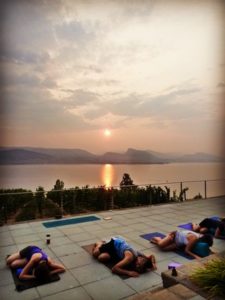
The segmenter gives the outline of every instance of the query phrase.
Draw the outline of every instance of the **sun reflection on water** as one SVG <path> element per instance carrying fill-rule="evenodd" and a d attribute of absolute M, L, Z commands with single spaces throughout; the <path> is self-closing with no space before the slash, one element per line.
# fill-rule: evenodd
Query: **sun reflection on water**
<path fill-rule="evenodd" d="M 113 178 L 113 172 L 114 174 L 113 166 L 110 164 L 105 164 L 102 169 L 102 180 L 106 188 L 108 188 L 112 186 Z"/>

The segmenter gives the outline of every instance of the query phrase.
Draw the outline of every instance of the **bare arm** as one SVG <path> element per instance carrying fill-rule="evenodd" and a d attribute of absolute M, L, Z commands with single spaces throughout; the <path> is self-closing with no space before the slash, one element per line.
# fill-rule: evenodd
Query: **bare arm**
<path fill-rule="evenodd" d="M 215 236 L 214 234 L 215 238 L 224 239 L 225 239 L 225 238 L 224 234 L 223 236 L 219 228 L 218 226 L 215 232 Z"/>
<path fill-rule="evenodd" d="M 65 272 L 65 268 L 62 264 L 54 262 L 52 259 L 48 258 L 48 264 L 51 269 L 52 269 L 50 273 L 52 276 L 52 274 L 61 273 Z"/>
<path fill-rule="evenodd" d="M 40 260 L 40 255 L 38 254 L 34 255 L 33 255 L 29 262 L 26 264 L 19 276 L 19 279 L 26 280 L 33 279 L 36 277 L 32 274 L 29 274 L 30 270 L 33 268 L 34 264 Z"/>
<path fill-rule="evenodd" d="M 202 258 L 191 251 L 193 248 L 197 240 L 197 237 L 192 235 L 191 234 L 188 238 L 187 236 L 188 242 L 188 243 L 185 248 L 185 252 L 189 255 L 197 259 L 198 259 Z"/>
<path fill-rule="evenodd" d="M 133 262 L 134 258 L 134 255 L 129 251 L 125 251 L 125 255 L 123 259 L 119 262 L 112 268 L 112 272 L 115 273 L 122 275 L 126 275 L 132 277 L 138 277 L 139 275 L 139 273 L 134 271 L 130 271 L 125 269 L 124 268 L 132 262 Z"/>

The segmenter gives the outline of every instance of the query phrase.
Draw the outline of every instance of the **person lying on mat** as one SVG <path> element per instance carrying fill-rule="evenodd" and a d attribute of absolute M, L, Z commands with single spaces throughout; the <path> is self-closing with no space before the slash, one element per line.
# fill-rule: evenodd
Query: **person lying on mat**
<path fill-rule="evenodd" d="M 45 282 L 50 281 L 51 275 L 64 272 L 65 270 L 64 266 L 60 264 L 53 261 L 43 250 L 36 246 L 31 245 L 7 257 L 6 262 L 10 268 L 17 269 L 21 268 L 21 271 L 18 277 L 23 280 L 35 279 L 35 278 L 39 281 Z"/>
<path fill-rule="evenodd" d="M 205 218 L 198 224 L 193 224 L 192 222 L 192 227 L 193 231 L 203 233 L 213 232 L 214 237 L 216 238 L 225 239 L 225 218 L 219 219 L 221 220 L 217 220 L 210 218 Z"/>
<path fill-rule="evenodd" d="M 152 270 L 156 269 L 156 261 L 154 255 L 147 256 L 133 249 L 123 238 L 119 237 L 112 237 L 109 242 L 102 241 L 95 244 L 92 250 L 93 256 L 103 263 L 112 260 L 117 262 L 112 268 L 112 272 L 121 275 L 126 275 L 132 277 L 138 277 L 142 273 Z"/>
<path fill-rule="evenodd" d="M 192 251 L 197 242 L 207 243 L 210 248 L 213 244 L 213 238 L 210 234 L 206 234 L 202 235 L 198 233 L 191 231 L 184 230 L 182 231 L 173 231 L 163 238 L 159 237 L 153 237 L 150 241 L 150 242 L 155 244 L 161 249 L 165 251 L 175 250 L 180 248 L 184 248 L 185 253 L 186 253 L 192 257 L 199 259 L 201 257 L 194 253 Z"/>

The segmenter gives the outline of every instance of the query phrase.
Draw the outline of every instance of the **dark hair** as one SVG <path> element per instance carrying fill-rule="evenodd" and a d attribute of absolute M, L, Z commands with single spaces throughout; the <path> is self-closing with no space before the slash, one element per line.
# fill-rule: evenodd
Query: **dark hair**
<path fill-rule="evenodd" d="M 47 261 L 43 260 L 42 260 L 38 263 L 37 267 L 35 267 L 34 271 L 34 275 L 39 282 L 45 282 L 45 283 L 49 281 L 50 279 L 50 271 L 49 267 L 47 263 Z"/>
<path fill-rule="evenodd" d="M 197 241 L 198 242 L 203 242 L 208 244 L 210 248 L 213 244 L 213 236 L 210 234 L 204 234 L 204 235 L 200 237 Z"/>
<path fill-rule="evenodd" d="M 147 269 L 149 269 L 153 267 L 153 265 L 150 257 L 148 257 L 144 255 L 138 255 L 140 256 L 144 259 L 144 263 L 142 265 L 135 268 L 138 273 L 143 273 L 147 271 Z"/>

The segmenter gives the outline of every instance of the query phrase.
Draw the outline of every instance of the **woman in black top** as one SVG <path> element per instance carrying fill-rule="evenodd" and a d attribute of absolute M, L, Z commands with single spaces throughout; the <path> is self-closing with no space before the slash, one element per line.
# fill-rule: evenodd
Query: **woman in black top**
<path fill-rule="evenodd" d="M 203 233 L 210 233 L 210 231 L 216 232 L 214 234 L 215 239 L 216 238 L 225 239 L 225 218 L 218 220 L 210 218 L 205 218 L 198 224 L 192 224 L 192 227 L 193 231 Z"/>

